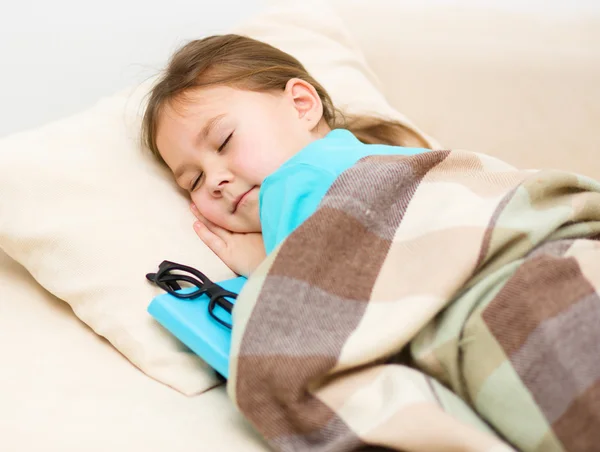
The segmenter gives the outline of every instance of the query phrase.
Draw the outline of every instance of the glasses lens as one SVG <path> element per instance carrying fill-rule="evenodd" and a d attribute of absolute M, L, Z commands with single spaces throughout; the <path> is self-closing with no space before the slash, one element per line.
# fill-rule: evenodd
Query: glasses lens
<path fill-rule="evenodd" d="M 192 275 L 185 273 L 175 273 L 166 272 L 157 275 L 156 282 L 161 288 L 176 297 L 179 298 L 189 299 L 198 297 L 206 292 L 205 283 Z M 196 289 L 189 291 L 190 285 Z M 183 285 L 183 289 L 189 289 L 182 292 L 180 291 Z"/>

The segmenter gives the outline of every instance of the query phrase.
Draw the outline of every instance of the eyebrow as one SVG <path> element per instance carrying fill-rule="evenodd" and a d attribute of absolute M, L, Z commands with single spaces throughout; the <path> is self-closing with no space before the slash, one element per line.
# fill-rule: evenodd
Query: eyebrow
<path fill-rule="evenodd" d="M 223 113 L 212 118 L 208 120 L 200 132 L 197 137 L 196 143 L 207 140 L 212 130 L 212 129 L 227 115 Z M 192 165 L 187 164 L 181 166 L 174 171 L 174 176 L 177 181 Z"/>

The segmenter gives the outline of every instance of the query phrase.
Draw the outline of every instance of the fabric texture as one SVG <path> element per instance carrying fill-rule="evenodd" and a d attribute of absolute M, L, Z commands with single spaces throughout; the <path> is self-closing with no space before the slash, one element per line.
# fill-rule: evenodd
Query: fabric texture
<path fill-rule="evenodd" d="M 26 268 L 43 287 L 70 305 L 77 316 L 148 375 L 188 395 L 200 393 L 218 383 L 216 376 L 202 361 L 157 324 L 146 311 L 149 301 L 161 291 L 145 280 L 145 274 L 156 269 L 160 262 L 166 259 L 187 264 L 200 269 L 215 282 L 235 276 L 202 242 L 192 230 L 193 216 L 189 211 L 187 196 L 177 188 L 169 172 L 155 163 L 147 151 L 139 146 L 139 130 L 145 95 L 154 81 L 150 80 L 140 86 L 103 99 L 87 111 L 33 130 L 0 139 L 0 248 Z M 337 103 L 355 111 L 369 110 L 404 118 L 387 104 L 377 82 L 335 12 L 307 4 L 277 7 L 257 16 L 234 30 L 281 46 L 305 63 L 314 76 L 329 90 Z"/>
<path fill-rule="evenodd" d="M 395 154 L 402 155 L 412 155 L 429 150 L 425 149 L 383 145 L 367 145 L 358 140 L 350 131 L 343 129 L 335 129 L 322 138 L 311 143 L 283 164 L 263 181 L 259 193 L 260 216 L 263 238 L 267 254 L 273 251 L 275 247 L 314 212 L 330 187 L 339 175 L 363 157 L 376 154 L 383 155 Z"/>
<path fill-rule="evenodd" d="M 584 176 L 558 171 L 522 171 L 492 157 L 464 151 L 434 151 L 412 156 L 373 156 L 362 159 L 335 181 L 316 212 L 280 245 L 248 280 L 235 305 L 229 388 L 231 399 L 276 450 L 355 450 L 366 445 L 407 451 L 436 450 L 459 445 L 475 450 L 570 451 L 592 450 L 598 442 L 600 369 L 597 350 L 600 297 L 600 183 Z"/>

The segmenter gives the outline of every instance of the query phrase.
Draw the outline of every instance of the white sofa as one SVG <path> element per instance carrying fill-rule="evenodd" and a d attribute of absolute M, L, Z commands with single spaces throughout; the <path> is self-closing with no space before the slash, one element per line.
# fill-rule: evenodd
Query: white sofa
<path fill-rule="evenodd" d="M 462 148 L 491 153 L 522 167 L 557 167 L 578 171 L 600 178 L 600 87 L 600 9 L 571 2 L 566 10 L 555 2 L 528 9 L 498 1 L 485 7 L 475 2 L 400 2 L 381 0 L 331 1 L 353 34 L 392 104 L 447 148 Z M 0 353 L 3 363 L 0 375 L 0 450 L 7 451 L 174 451 L 263 451 L 266 447 L 228 401 L 223 385 L 193 398 L 185 396 L 146 376 L 77 318 L 68 306 L 38 285 L 26 270 L 0 251 Z"/>

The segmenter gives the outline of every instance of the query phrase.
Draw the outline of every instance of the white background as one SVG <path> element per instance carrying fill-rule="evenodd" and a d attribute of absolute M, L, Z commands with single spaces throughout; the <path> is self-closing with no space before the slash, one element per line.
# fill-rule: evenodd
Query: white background
<path fill-rule="evenodd" d="M 46 123 L 78 112 L 90 106 L 100 98 L 137 83 L 158 72 L 164 65 L 169 55 L 187 40 L 225 31 L 269 4 L 282 0 L 105 0 L 95 3 L 83 0 L 0 0 L 0 138 L 12 133 L 36 127 Z M 490 8 L 553 12 L 560 15 L 577 14 L 587 10 L 596 11 L 600 10 L 600 0 L 388 0 L 394 2 L 421 4 L 434 8 L 440 4 L 457 4 L 469 8 Z M 339 4 L 351 6 L 353 2 L 367 0 L 332 0 Z"/>
<path fill-rule="evenodd" d="M 99 2 L 68 0 L 0 0 L 0 137 L 16 132 L 36 127 L 53 120 L 73 114 L 90 106 L 100 98 L 141 81 L 158 72 L 175 49 L 188 40 L 226 31 L 233 25 L 263 8 L 263 1 L 259 0 L 106 0 Z"/>

